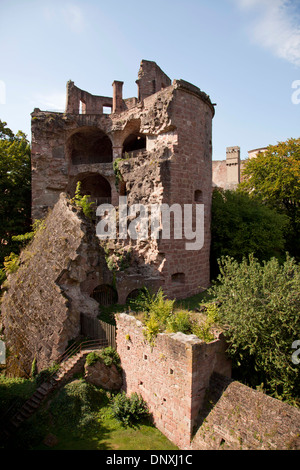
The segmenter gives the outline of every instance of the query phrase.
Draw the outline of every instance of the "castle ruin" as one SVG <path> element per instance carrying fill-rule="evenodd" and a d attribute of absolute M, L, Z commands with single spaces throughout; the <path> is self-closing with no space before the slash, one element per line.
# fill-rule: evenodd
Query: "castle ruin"
<path fill-rule="evenodd" d="M 203 243 L 201 249 L 187 250 L 185 233 L 181 238 L 174 236 L 175 224 L 171 223 L 169 240 L 162 238 L 143 240 L 117 240 L 104 246 L 112 255 L 120 253 L 127 257 L 128 251 L 137 268 L 123 274 L 117 270 L 115 299 L 121 304 L 143 286 L 156 289 L 161 285 L 167 296 L 179 298 L 191 296 L 208 287 L 210 278 L 209 262 L 212 177 L 212 120 L 215 112 L 209 96 L 195 86 L 182 80 L 171 80 L 154 62 L 142 60 L 137 81 L 137 98 L 122 98 L 123 81 L 113 81 L 113 97 L 95 96 L 80 89 L 70 80 L 67 85 L 66 113 L 47 112 L 35 109 L 32 115 L 32 217 L 39 220 L 56 204 L 61 193 L 67 193 L 73 198 L 77 183 L 81 182 L 82 193 L 90 196 L 97 206 L 108 202 L 118 209 L 119 196 L 126 196 L 128 205 L 141 204 L 147 207 L 156 204 L 166 204 L 170 208 L 187 204 L 193 206 L 193 230 L 197 222 L 195 212 L 197 204 L 204 205 Z M 90 295 L 97 288 L 102 289 L 94 281 L 89 286 Z"/>

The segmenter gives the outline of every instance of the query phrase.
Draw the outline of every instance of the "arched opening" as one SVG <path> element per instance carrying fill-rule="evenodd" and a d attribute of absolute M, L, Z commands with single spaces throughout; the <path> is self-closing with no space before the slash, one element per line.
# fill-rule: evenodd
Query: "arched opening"
<path fill-rule="evenodd" d="M 105 306 L 109 306 L 117 303 L 118 301 L 118 294 L 116 290 L 113 286 L 105 284 L 103 284 L 98 286 L 92 291 L 91 297 L 99 303 L 99 305 Z"/>
<path fill-rule="evenodd" d="M 99 174 L 89 174 L 87 175 L 77 176 L 77 182 L 80 181 L 81 183 L 81 195 L 86 195 L 90 196 L 91 201 L 95 202 L 95 207 L 105 203 L 111 203 L 111 188 L 110 184 L 104 177 Z M 73 192 L 76 190 L 73 188 Z"/>
<path fill-rule="evenodd" d="M 195 190 L 194 197 L 194 201 L 198 203 L 203 203 L 203 194 L 201 190 Z"/>
<path fill-rule="evenodd" d="M 138 296 L 145 290 L 142 288 L 137 288 L 139 289 L 135 289 L 129 293 L 126 299 L 126 304 L 130 302 L 131 301 L 133 301 L 138 298 Z"/>
<path fill-rule="evenodd" d="M 112 143 L 108 136 L 100 130 L 92 127 L 90 128 L 87 127 L 79 130 L 70 137 L 68 143 L 68 148 L 71 161 L 73 165 L 103 163 L 108 163 L 112 162 L 113 158 Z"/>
<path fill-rule="evenodd" d="M 123 154 L 128 153 L 135 152 L 141 150 L 145 150 L 146 148 L 146 136 L 142 134 L 138 133 L 133 133 L 128 136 L 125 140 L 123 144 Z"/>
<path fill-rule="evenodd" d="M 172 283 L 177 284 L 184 284 L 185 282 L 185 274 L 183 273 L 176 273 L 171 276 Z"/>

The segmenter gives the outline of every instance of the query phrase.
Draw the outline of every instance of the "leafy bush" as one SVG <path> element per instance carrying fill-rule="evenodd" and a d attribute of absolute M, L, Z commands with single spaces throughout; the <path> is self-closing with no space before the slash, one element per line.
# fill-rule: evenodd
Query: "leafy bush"
<path fill-rule="evenodd" d="M 86 360 L 85 364 L 88 366 L 94 365 L 99 359 L 100 361 L 100 357 L 98 353 L 94 351 L 92 351 L 86 356 Z"/>
<path fill-rule="evenodd" d="M 299 377 L 299 366 L 292 364 L 292 343 L 300 338 L 300 324 L 299 320 L 300 302 L 300 267 L 293 258 L 287 256 L 285 261 L 281 266 L 276 258 L 261 263 L 252 254 L 240 263 L 232 258 L 228 257 L 222 258 L 219 264 L 221 273 L 218 277 L 218 281 L 211 289 L 211 294 L 219 303 L 218 313 L 220 322 L 223 326 L 229 343 L 228 351 L 234 362 L 235 374 L 253 387 L 263 385 L 264 389 L 274 397 L 289 400 L 299 400 L 300 388 Z"/>
<path fill-rule="evenodd" d="M 113 363 L 114 364 L 118 367 L 116 368 L 120 368 L 120 358 L 118 353 L 115 349 L 110 346 L 100 351 L 99 355 L 100 357 L 103 361 L 105 365 L 110 367 Z"/>
<path fill-rule="evenodd" d="M 109 367 L 113 364 L 115 364 L 118 369 L 120 370 L 120 358 L 118 353 L 115 349 L 110 346 L 98 352 L 94 351 L 91 352 L 87 355 L 86 360 L 86 366 L 90 366 L 96 363 L 97 361 L 102 360 L 102 361 L 105 365 Z"/>
<path fill-rule="evenodd" d="M 182 332 L 186 334 L 187 334 L 191 333 L 192 327 L 191 323 L 191 319 L 188 311 L 183 310 L 179 310 L 169 317 L 167 321 L 167 331 L 176 333 L 177 332 Z"/>
<path fill-rule="evenodd" d="M 4 258 L 4 270 L 7 276 L 8 275 L 14 273 L 18 270 L 20 262 L 19 255 L 18 255 L 14 253 L 10 253 L 10 255 Z"/>
<path fill-rule="evenodd" d="M 159 332 L 182 332 L 186 334 L 194 334 L 204 341 L 209 342 L 213 340 L 214 336 L 211 331 L 211 327 L 215 322 L 217 318 L 212 318 L 208 307 L 207 311 L 209 315 L 203 323 L 200 318 L 192 317 L 189 311 L 184 309 L 174 310 L 175 300 L 168 300 L 163 293 L 161 287 L 156 294 L 151 294 L 145 287 L 135 300 L 131 301 L 131 305 L 138 312 L 144 312 L 141 321 L 145 324 L 144 335 L 147 341 L 153 346 L 155 342 L 155 338 Z"/>
<path fill-rule="evenodd" d="M 148 407 L 146 403 L 140 395 L 136 393 L 132 393 L 130 397 L 127 396 L 125 392 L 121 392 L 113 397 L 111 407 L 112 411 L 112 415 L 125 426 L 130 426 L 149 416 L 149 412 Z"/>
<path fill-rule="evenodd" d="M 244 256 L 248 256 L 253 253 L 260 261 L 269 259 L 272 257 L 284 258 L 285 233 L 288 222 L 288 217 L 265 205 L 259 200 L 243 192 L 228 190 L 214 189 L 212 199 L 212 222 L 211 231 L 212 235 L 211 252 L 211 264 L 212 278 L 214 278 L 219 274 L 218 267 L 218 260 L 223 256 L 230 256 L 241 262 Z"/>
<path fill-rule="evenodd" d="M 56 421 L 63 425 L 82 430 L 95 421 L 96 417 L 96 411 L 105 397 L 105 392 L 88 383 L 83 380 L 74 380 L 63 387 L 59 393 L 55 397 L 51 403 L 50 408 L 52 414 Z"/>
<path fill-rule="evenodd" d="M 218 313 L 218 309 L 215 303 L 205 304 L 206 312 L 205 320 L 203 321 L 194 322 L 192 326 L 192 333 L 194 334 L 207 343 L 212 341 L 215 339 L 214 335 L 212 331 L 212 327 L 217 324 L 219 317 Z"/>
<path fill-rule="evenodd" d="M 86 195 L 81 195 L 81 183 L 80 180 L 77 184 L 74 198 L 70 201 L 78 207 L 82 208 L 83 212 L 84 213 L 86 217 L 91 218 L 93 213 L 94 207 L 93 209 L 94 204 L 93 200 L 91 203 L 90 198 L 90 196 Z"/>

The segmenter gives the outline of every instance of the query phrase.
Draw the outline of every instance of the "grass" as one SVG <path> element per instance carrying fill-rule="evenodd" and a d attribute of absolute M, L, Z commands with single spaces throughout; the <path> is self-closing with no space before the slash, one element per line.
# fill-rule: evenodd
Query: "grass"
<path fill-rule="evenodd" d="M 34 380 L 30 379 L 16 378 L 7 377 L 4 374 L 0 374 L 0 417 L 16 400 L 21 404 L 33 394 L 35 390 L 36 386 Z"/>
<path fill-rule="evenodd" d="M 5 445 L 5 449 L 28 450 L 174 450 L 179 449 L 171 442 L 147 419 L 131 427 L 124 427 L 117 419 L 112 416 L 110 393 L 95 387 L 93 393 L 94 401 L 88 411 L 87 417 L 94 417 L 84 425 L 80 424 L 80 416 L 83 417 L 78 406 L 78 395 L 71 397 L 71 406 L 66 408 L 66 401 L 61 401 L 61 391 L 56 391 L 50 398 L 32 417 L 23 423 L 15 435 Z M 57 442 L 50 447 L 43 442 L 49 434 L 55 436 Z M 81 410 L 86 410 L 88 403 L 84 396 Z M 74 382 L 82 382 L 82 378 Z"/>

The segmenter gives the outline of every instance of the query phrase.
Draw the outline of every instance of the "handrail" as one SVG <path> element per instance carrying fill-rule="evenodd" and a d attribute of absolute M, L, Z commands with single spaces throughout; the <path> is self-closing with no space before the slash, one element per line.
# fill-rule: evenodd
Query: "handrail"
<path fill-rule="evenodd" d="M 60 356 L 59 357 L 56 362 L 60 364 L 67 359 L 76 353 L 81 352 L 81 350 L 90 348 L 92 349 L 98 346 L 102 346 L 105 347 L 109 341 L 105 340 L 95 339 L 97 340 L 87 340 L 76 344 L 76 343 L 72 345 Z"/>
<path fill-rule="evenodd" d="M 57 363 L 60 364 L 69 358 L 76 353 L 80 352 L 83 350 L 92 349 L 96 349 L 100 347 L 105 347 L 109 344 L 107 340 L 102 340 L 96 339 L 98 340 L 87 340 L 76 344 L 76 343 L 72 345 L 57 359 Z M 15 415 L 15 410 L 16 408 L 20 409 L 28 400 L 26 399 L 23 404 L 17 405 L 19 402 L 19 398 L 15 399 L 11 405 L 0 417 L 0 427 L 8 420 Z M 48 379 L 44 383 L 49 381 L 57 372 L 57 370 L 55 370 L 49 375 Z"/>

